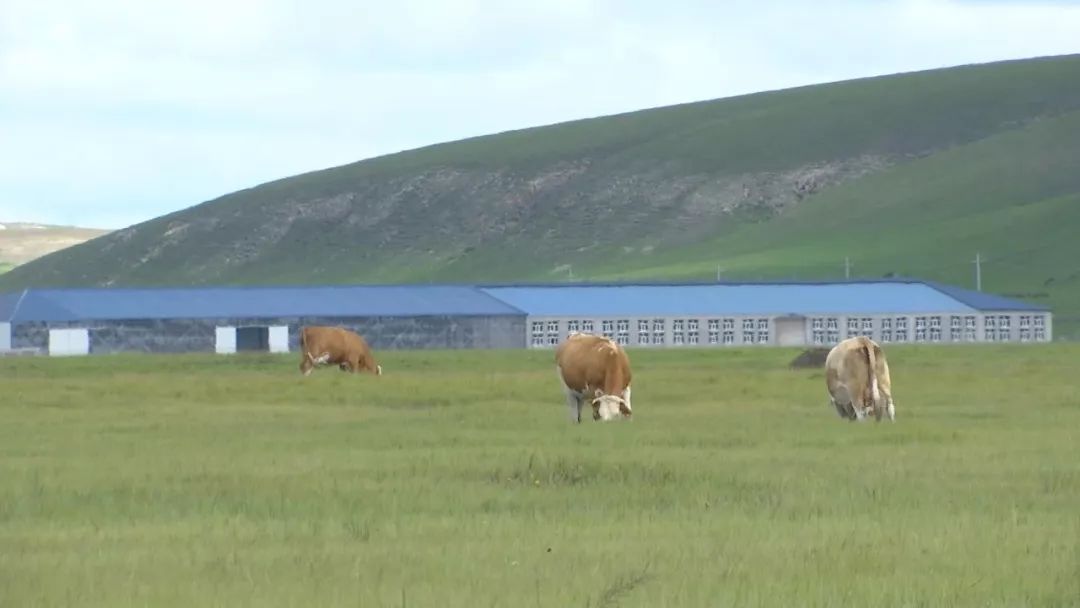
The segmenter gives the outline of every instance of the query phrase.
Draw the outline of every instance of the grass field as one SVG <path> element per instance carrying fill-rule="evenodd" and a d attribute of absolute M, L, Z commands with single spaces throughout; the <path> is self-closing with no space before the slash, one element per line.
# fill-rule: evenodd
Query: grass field
<path fill-rule="evenodd" d="M 301 379 L 293 356 L 174 356 L 0 359 L 0 606 L 1032 606 L 1080 605 L 1080 381 L 1077 345 L 890 348 L 898 422 L 860 425 L 840 420 L 826 401 L 821 371 L 786 369 L 796 350 L 634 351 L 634 423 L 569 425 L 548 352 L 396 352 L 383 354 L 384 377 L 354 376 L 327 369 Z"/>

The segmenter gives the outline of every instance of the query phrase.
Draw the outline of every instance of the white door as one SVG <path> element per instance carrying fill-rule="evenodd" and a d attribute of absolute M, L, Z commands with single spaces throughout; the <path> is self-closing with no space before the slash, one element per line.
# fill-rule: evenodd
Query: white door
<path fill-rule="evenodd" d="M 231 326 L 216 327 L 215 353 L 220 354 L 232 354 L 236 352 L 236 328 Z"/>
<path fill-rule="evenodd" d="M 0 351 L 11 350 L 11 324 L 6 322 L 0 324 Z"/>
<path fill-rule="evenodd" d="M 289 352 L 289 337 L 288 326 L 271 326 L 268 329 L 269 352 L 274 353 L 285 353 Z"/>
<path fill-rule="evenodd" d="M 777 343 L 781 346 L 801 346 L 806 344 L 805 331 L 805 319 L 776 319 L 775 325 L 777 336 Z"/>
<path fill-rule="evenodd" d="M 49 329 L 49 352 L 50 356 L 60 356 L 85 355 L 89 353 L 89 343 L 88 330 L 83 328 L 74 328 L 70 329 Z"/>

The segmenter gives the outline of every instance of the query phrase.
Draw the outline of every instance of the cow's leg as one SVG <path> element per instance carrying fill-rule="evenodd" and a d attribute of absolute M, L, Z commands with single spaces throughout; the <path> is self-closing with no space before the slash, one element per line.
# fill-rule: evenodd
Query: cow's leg
<path fill-rule="evenodd" d="M 581 419 L 582 395 L 570 388 L 566 383 L 562 375 L 562 371 L 556 364 L 556 371 L 565 396 L 569 412 L 571 422 L 580 423 Z"/>
<path fill-rule="evenodd" d="M 846 388 L 842 385 L 832 388 L 835 392 L 830 392 L 830 400 L 840 417 L 851 420 L 855 420 L 854 407 L 850 395 Z"/>
<path fill-rule="evenodd" d="M 887 403 L 887 416 L 891 422 L 895 422 L 895 411 L 894 404 L 890 398 Z"/>
<path fill-rule="evenodd" d="M 309 353 L 305 352 L 302 355 L 302 359 L 299 368 L 303 376 L 308 376 L 311 372 L 314 367 L 314 363 Z"/>
<path fill-rule="evenodd" d="M 569 410 L 569 415 L 572 422 L 579 423 L 581 422 L 581 417 L 582 401 L 580 396 L 567 387 L 566 390 L 566 397 Z"/>

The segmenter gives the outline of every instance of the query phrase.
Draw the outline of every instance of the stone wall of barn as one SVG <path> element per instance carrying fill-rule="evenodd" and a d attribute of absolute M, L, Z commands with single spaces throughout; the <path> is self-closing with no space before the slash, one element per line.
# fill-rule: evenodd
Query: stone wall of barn
<path fill-rule="evenodd" d="M 49 329 L 72 328 L 88 328 L 91 354 L 104 354 L 126 352 L 171 353 L 196 352 L 215 352 L 216 327 L 288 326 L 290 351 L 297 352 L 299 345 L 299 327 L 306 325 L 340 325 L 359 333 L 377 350 L 404 349 L 461 349 L 524 348 L 526 344 L 525 316 L 506 315 L 502 316 L 451 316 L 332 318 L 213 319 L 125 320 L 49 323 L 40 322 L 13 324 L 11 331 L 11 347 L 17 349 L 34 348 L 48 353 Z"/>

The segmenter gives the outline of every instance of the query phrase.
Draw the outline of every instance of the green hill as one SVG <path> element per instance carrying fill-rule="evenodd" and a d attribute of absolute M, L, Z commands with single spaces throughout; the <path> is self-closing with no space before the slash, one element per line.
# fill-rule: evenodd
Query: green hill
<path fill-rule="evenodd" d="M 1055 306 L 1058 336 L 1080 329 L 1080 247 L 1071 235 L 1080 227 L 1080 63 L 1079 55 L 978 65 L 843 82 L 642 111 L 493 135 L 418 149 L 268 183 L 141 224 L 26 264 L 0 277 L 0 290 L 27 285 L 500 280 L 634 277 L 713 277 L 719 265 L 725 277 L 843 277 L 843 258 L 853 261 L 853 276 L 912 275 L 972 286 L 974 253 L 984 254 L 983 287 L 988 291 L 1021 295 Z"/>

